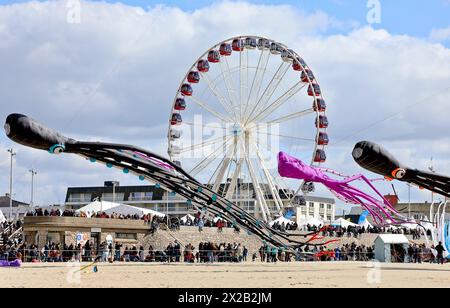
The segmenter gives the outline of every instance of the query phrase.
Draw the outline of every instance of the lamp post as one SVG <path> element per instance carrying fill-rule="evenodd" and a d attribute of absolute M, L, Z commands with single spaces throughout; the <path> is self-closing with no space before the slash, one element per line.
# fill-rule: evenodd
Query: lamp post
<path fill-rule="evenodd" d="M 31 196 L 30 207 L 32 208 L 34 205 L 34 176 L 37 175 L 37 171 L 36 171 L 33 169 L 29 170 L 29 171 L 31 174 Z"/>
<path fill-rule="evenodd" d="M 113 195 L 112 202 L 115 203 L 115 195 L 116 189 L 115 191 L 116 183 L 114 180 L 113 185 Z"/>
<path fill-rule="evenodd" d="M 411 217 L 411 185 L 412 184 L 408 183 L 408 193 L 409 197 L 408 208 L 408 219 L 412 218 Z"/>
<path fill-rule="evenodd" d="M 7 150 L 10 154 L 10 193 L 9 191 L 10 203 L 9 219 L 10 221 L 12 220 L 12 216 L 13 198 L 12 200 L 13 192 L 13 159 L 16 154 L 13 149 L 13 148 Z"/>

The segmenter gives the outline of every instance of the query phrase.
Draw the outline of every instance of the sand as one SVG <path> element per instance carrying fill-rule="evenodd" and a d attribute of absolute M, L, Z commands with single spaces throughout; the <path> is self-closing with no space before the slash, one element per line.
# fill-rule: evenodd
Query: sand
<path fill-rule="evenodd" d="M 207 287 L 218 288 L 241 287 L 246 288 L 275 288 L 282 287 L 293 288 L 316 287 L 366 287 L 370 288 L 387 287 L 450 287 L 450 264 L 442 265 L 420 264 L 386 264 L 362 262 L 299 263 L 262 264 L 256 261 L 255 263 L 201 265 L 197 264 L 190 265 L 178 264 L 134 264 L 128 263 L 106 264 L 98 264 L 98 273 L 93 273 L 92 267 L 79 272 L 79 264 L 25 264 L 20 268 L 0 268 L 0 287 L 22 288 L 27 287 L 106 287 L 110 288 L 135 287 L 163 288 L 172 287 L 190 288 L 195 287 L 203 288 Z"/>

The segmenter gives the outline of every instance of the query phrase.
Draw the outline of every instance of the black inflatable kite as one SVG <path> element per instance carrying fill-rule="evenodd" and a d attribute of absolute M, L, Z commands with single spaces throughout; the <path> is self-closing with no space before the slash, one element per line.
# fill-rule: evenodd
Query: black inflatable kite
<path fill-rule="evenodd" d="M 170 191 L 174 191 L 183 197 L 198 210 L 211 213 L 231 222 L 235 225 L 241 227 L 250 234 L 255 234 L 264 242 L 277 247 L 290 248 L 303 245 L 320 246 L 325 244 L 312 244 L 311 241 L 304 243 L 290 239 L 293 234 L 286 234 L 272 228 L 266 223 L 255 218 L 231 202 L 217 194 L 208 187 L 198 182 L 180 167 L 169 160 L 144 149 L 129 145 L 94 142 L 83 142 L 68 138 L 28 117 L 20 114 L 12 114 L 7 117 L 5 128 L 7 136 L 14 141 L 28 147 L 47 151 L 53 154 L 69 153 L 81 155 L 93 162 L 99 162 L 104 164 L 109 168 L 115 167 L 122 169 L 124 173 L 134 173 L 142 180 L 149 180 Z M 303 236 L 309 236 L 317 234 L 312 233 Z M 285 243 L 291 243 L 290 247 Z"/>
<path fill-rule="evenodd" d="M 402 164 L 391 154 L 381 146 L 369 141 L 363 141 L 356 144 L 352 154 L 354 159 L 361 167 L 390 179 L 394 179 L 405 182 L 411 183 L 444 196 L 450 198 L 450 177 L 416 169 L 410 168 Z"/>

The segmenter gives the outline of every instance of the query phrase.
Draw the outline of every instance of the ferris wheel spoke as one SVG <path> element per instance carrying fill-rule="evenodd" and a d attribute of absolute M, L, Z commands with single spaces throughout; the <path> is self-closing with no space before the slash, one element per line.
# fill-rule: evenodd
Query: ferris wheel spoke
<path fill-rule="evenodd" d="M 265 135 L 279 137 L 289 139 L 297 140 L 301 141 L 305 141 L 316 142 L 316 140 L 315 139 L 298 137 L 299 136 L 293 136 L 282 134 L 274 134 L 259 130 L 257 130 L 257 134 L 260 135 Z"/>
<path fill-rule="evenodd" d="M 219 113 L 213 109 L 207 104 L 201 101 L 201 100 L 194 96 L 190 96 L 191 99 L 198 105 L 204 109 L 217 118 L 224 122 L 230 122 L 230 119 L 223 115 Z"/>
<path fill-rule="evenodd" d="M 269 185 L 268 187 L 270 188 L 275 205 L 280 215 L 282 214 L 283 203 L 280 196 L 278 191 L 276 188 L 275 182 L 270 173 L 268 168 L 267 168 L 262 155 L 256 143 L 254 143 L 254 147 L 256 151 L 258 160 L 265 177 L 266 180 Z"/>
<path fill-rule="evenodd" d="M 237 161 L 235 170 L 231 179 L 231 181 L 226 193 L 225 198 L 230 200 L 232 198 L 235 191 L 238 178 L 240 173 L 241 173 L 241 169 L 244 161 L 244 158 L 240 158 L 239 161 Z"/>
<path fill-rule="evenodd" d="M 239 100 L 238 100 L 236 91 L 234 87 L 230 72 L 230 68 L 227 57 L 222 57 L 223 61 L 220 61 L 220 66 L 224 82 L 227 89 L 229 100 L 234 113 L 236 112 L 235 108 L 239 105 Z"/>
<path fill-rule="evenodd" d="M 202 171 L 213 161 L 217 158 L 220 153 L 221 148 L 218 148 L 206 157 L 198 164 L 193 168 L 191 169 L 190 174 L 192 174 L 194 176 L 198 175 L 201 171 Z M 231 137 L 229 137 L 226 141 L 224 145 L 225 146 L 231 139 Z"/>
<path fill-rule="evenodd" d="M 183 121 L 182 125 L 193 126 L 204 127 L 211 128 L 226 129 L 226 127 L 222 126 L 212 126 L 209 124 L 205 124 L 195 123 L 191 122 Z"/>
<path fill-rule="evenodd" d="M 212 145 L 221 142 L 225 142 L 226 138 L 232 135 L 225 135 L 209 140 L 205 141 L 201 143 L 189 146 L 185 148 L 182 148 L 179 150 L 181 154 L 189 151 L 193 151 L 199 148 L 203 148 L 206 146 Z"/>
<path fill-rule="evenodd" d="M 222 165 L 216 178 L 214 183 L 213 190 L 218 192 L 219 189 L 226 172 L 231 164 L 232 158 L 231 156 L 234 151 L 235 147 L 234 145 L 234 147 L 230 147 L 228 152 L 226 154 L 223 161 L 222 160 Z"/>
<path fill-rule="evenodd" d="M 221 168 L 224 164 L 227 159 L 227 155 L 224 155 L 223 157 L 217 166 L 215 170 L 212 174 L 208 181 L 207 185 L 210 186 L 214 186 L 213 183 L 215 177 L 216 179 L 216 174 L 220 173 L 221 172 Z M 220 182 L 219 185 L 220 187 Z"/>
<path fill-rule="evenodd" d="M 202 77 L 206 82 L 207 85 L 210 90 L 218 100 L 219 102 L 225 110 L 226 111 L 228 112 L 230 116 L 235 113 L 235 112 L 231 103 L 227 101 L 219 90 L 215 85 L 209 78 L 208 74 L 201 73 Z"/>
<path fill-rule="evenodd" d="M 289 187 L 289 186 L 284 178 L 279 176 L 274 176 L 275 181 L 279 186 L 280 187 Z M 262 143 L 257 140 L 256 139 L 256 144 L 261 147 L 266 149 L 269 152 L 276 156 L 279 154 L 275 152 L 267 145 Z M 290 192 L 287 188 L 282 188 L 282 191 L 288 196 Z M 292 200 L 289 200 L 288 202 L 291 206 L 292 204 Z M 284 185 L 280 185 L 280 181 L 279 183 L 280 180 L 283 184 Z M 299 191 L 297 191 L 294 196 L 295 197 L 296 193 L 297 195 Z"/>
<path fill-rule="evenodd" d="M 248 93 L 248 77 L 247 73 L 248 67 L 247 69 L 248 63 L 248 53 L 241 51 L 240 54 L 239 68 L 240 74 L 240 120 L 242 123 L 243 117 L 243 108 L 246 103 L 248 103 L 244 101 L 246 100 L 248 96 L 247 91 Z"/>
<path fill-rule="evenodd" d="M 271 124 L 276 123 L 280 123 L 288 121 L 309 115 L 311 114 L 315 114 L 315 111 L 311 108 L 291 114 L 272 120 L 271 120 L 266 123 Z M 264 119 L 265 118 L 261 119 L 264 120 Z"/>
<path fill-rule="evenodd" d="M 249 111 L 247 107 L 252 107 L 256 102 L 257 97 L 259 97 L 259 93 L 261 89 L 264 74 L 267 68 L 268 63 L 270 56 L 270 52 L 264 48 L 261 52 L 256 70 L 250 90 L 248 98 L 248 103 L 246 106 L 244 113 L 244 117 L 247 118 L 247 112 Z"/>
<path fill-rule="evenodd" d="M 259 113 L 259 110 L 264 109 L 267 103 L 273 95 L 276 90 L 283 79 L 287 72 L 290 67 L 290 63 L 282 62 L 276 72 L 269 83 L 261 96 L 249 114 L 250 118 L 254 112 Z M 245 125 L 249 123 L 251 119 L 247 118 L 245 124 Z"/>
<path fill-rule="evenodd" d="M 251 119 L 250 122 L 253 121 L 259 121 L 264 119 L 275 111 L 287 102 L 299 92 L 307 85 L 301 81 L 292 87 L 277 99 L 271 104 L 266 107 Z"/>

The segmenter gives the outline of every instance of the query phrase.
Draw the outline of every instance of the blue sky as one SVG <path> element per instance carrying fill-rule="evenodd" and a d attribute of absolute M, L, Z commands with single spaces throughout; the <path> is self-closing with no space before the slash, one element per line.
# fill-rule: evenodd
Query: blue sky
<path fill-rule="evenodd" d="M 381 24 L 372 25 L 375 28 L 382 28 L 387 30 L 393 34 L 405 34 L 420 37 L 428 37 L 432 30 L 438 28 L 446 28 L 450 26 L 450 0 L 432 0 L 426 1 L 412 0 L 380 0 L 382 11 L 382 19 Z M 308 0 L 249 0 L 245 2 L 261 4 L 287 4 L 302 8 L 308 12 L 323 11 L 339 20 L 355 21 L 361 24 L 366 24 L 367 6 L 367 1 L 363 0 L 322 0 L 318 1 Z M 157 0 L 124 0 L 120 1 L 112 0 L 106 0 L 106 2 L 113 3 L 120 2 L 125 4 L 147 8 L 161 4 L 178 7 L 186 11 L 191 11 L 211 4 L 218 1 L 202 0 L 167 0 L 163 1 Z M 0 3 L 7 4 L 28 2 L 25 0 L 2 0 Z"/>

